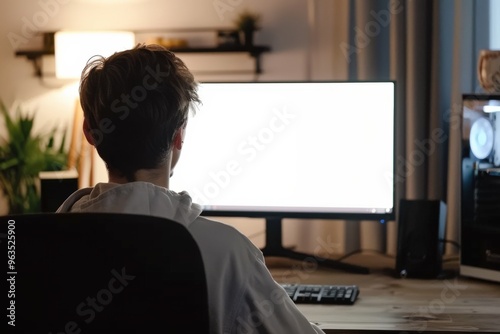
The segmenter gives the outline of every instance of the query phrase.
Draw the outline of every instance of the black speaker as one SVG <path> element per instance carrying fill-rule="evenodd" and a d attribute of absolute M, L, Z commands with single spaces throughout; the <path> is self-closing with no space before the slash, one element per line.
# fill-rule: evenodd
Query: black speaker
<path fill-rule="evenodd" d="M 396 264 L 396 273 L 402 277 L 417 278 L 435 278 L 441 273 L 442 267 L 442 258 L 444 246 L 444 238 L 446 218 L 446 204 L 438 200 L 401 200 L 399 205 L 398 224 L 398 242 Z"/>
<path fill-rule="evenodd" d="M 66 199 L 69 195 L 78 190 L 78 173 L 73 170 L 68 171 L 44 171 L 39 174 L 40 182 L 41 204 L 41 212 L 55 212 Z"/>

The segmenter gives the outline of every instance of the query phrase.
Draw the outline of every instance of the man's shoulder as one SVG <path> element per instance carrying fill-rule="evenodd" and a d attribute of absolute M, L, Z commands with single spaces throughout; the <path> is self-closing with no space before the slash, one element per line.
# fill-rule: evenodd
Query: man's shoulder
<path fill-rule="evenodd" d="M 225 223 L 199 216 L 188 228 L 200 246 L 200 248 L 210 248 L 210 252 L 217 252 L 236 255 L 237 256 L 260 257 L 262 253 L 260 251 L 248 238 L 234 227 Z"/>
<path fill-rule="evenodd" d="M 200 216 L 189 226 L 189 230 L 194 234 L 201 234 L 207 238 L 213 237 L 212 238 L 216 237 L 216 239 L 227 238 L 229 242 L 233 239 L 246 239 L 246 237 L 234 227 L 225 223 L 216 220 L 201 216 Z"/>

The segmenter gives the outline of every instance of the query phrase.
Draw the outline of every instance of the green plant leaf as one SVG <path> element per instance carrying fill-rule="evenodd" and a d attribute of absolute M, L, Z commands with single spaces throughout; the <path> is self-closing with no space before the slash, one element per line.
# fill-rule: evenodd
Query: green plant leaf
<path fill-rule="evenodd" d="M 0 99 L 0 112 L 4 118 L 7 135 L 0 143 L 0 190 L 4 192 L 8 200 L 10 213 L 19 213 L 36 212 L 40 210 L 40 196 L 38 192 L 37 183 L 39 172 L 49 170 L 63 170 L 67 163 L 67 154 L 65 150 L 66 132 L 63 133 L 60 145 L 55 150 L 57 129 L 53 128 L 46 134 L 34 134 L 33 130 L 35 115 L 23 112 L 20 107 L 16 109 L 14 115 L 10 115 L 9 111 Z"/>
<path fill-rule="evenodd" d="M 60 154 L 64 154 L 66 142 L 66 136 L 67 132 L 65 128 L 63 131 L 63 134 L 59 148 L 57 151 Z"/>
<path fill-rule="evenodd" d="M 11 159 L 7 160 L 0 159 L 0 170 L 3 171 L 4 171 L 10 168 L 14 167 L 19 164 L 19 160 L 16 158 L 9 158 Z"/>

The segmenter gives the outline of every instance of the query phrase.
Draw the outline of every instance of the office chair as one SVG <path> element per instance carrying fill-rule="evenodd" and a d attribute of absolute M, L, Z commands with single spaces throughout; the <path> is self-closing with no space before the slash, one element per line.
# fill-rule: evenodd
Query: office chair
<path fill-rule="evenodd" d="M 8 297 L 7 304 L 1 303 L 4 313 L 11 300 L 15 300 L 15 327 L 8 326 L 12 333 L 160 333 L 208 333 L 209 323 L 206 279 L 201 254 L 194 239 L 183 225 L 166 219 L 141 215 L 98 213 L 39 213 L 41 214 L 16 215 L 0 217 L 0 246 L 3 254 L 7 254 L 7 246 L 12 248 L 15 235 L 15 259 L 11 263 L 13 267 L 1 270 L 7 273 L 9 291 L 2 290 L 2 296 L 11 291 L 15 294 Z M 3 255 L 2 268 L 6 268 L 7 256 Z"/>

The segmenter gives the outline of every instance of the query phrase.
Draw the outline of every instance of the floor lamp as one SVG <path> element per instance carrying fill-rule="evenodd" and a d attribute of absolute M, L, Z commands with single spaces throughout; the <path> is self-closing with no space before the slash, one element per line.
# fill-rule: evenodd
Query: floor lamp
<path fill-rule="evenodd" d="M 132 48 L 135 43 L 135 37 L 132 32 L 118 31 L 60 31 L 55 33 L 55 57 L 56 77 L 63 79 L 80 79 L 82 71 L 89 60 L 96 56 L 101 56 L 106 57 L 111 55 L 116 52 Z M 78 173 L 78 184 L 79 188 L 94 185 L 94 162 L 96 153 L 94 148 L 88 144 L 84 137 L 82 129 L 83 123 L 83 111 L 78 97 L 75 102 L 70 144 L 68 155 L 68 169 L 77 169 Z"/>

